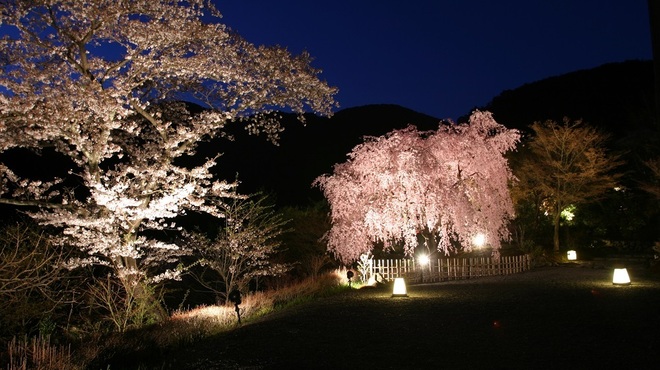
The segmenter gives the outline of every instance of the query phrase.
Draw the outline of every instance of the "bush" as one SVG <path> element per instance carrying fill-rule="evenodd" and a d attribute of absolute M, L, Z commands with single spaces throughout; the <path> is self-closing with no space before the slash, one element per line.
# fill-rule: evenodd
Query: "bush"
<path fill-rule="evenodd" d="M 65 305 L 64 295 L 68 290 L 66 273 L 60 266 L 66 255 L 52 245 L 49 236 L 42 230 L 28 223 L 17 223 L 0 227 L 0 339 L 8 340 L 18 334 L 32 334 L 46 328 L 39 326 L 47 320 L 47 316 L 55 314 L 58 309 Z M 43 334 L 51 334 L 55 327 L 51 331 Z"/>
<path fill-rule="evenodd" d="M 161 320 L 165 315 L 161 305 L 161 299 L 155 288 L 142 281 L 136 281 L 132 284 L 124 284 L 117 278 L 107 274 L 106 278 L 97 278 L 87 287 L 88 307 L 99 314 L 102 320 L 111 324 L 117 332 L 123 332 L 129 329 L 153 324 Z"/>

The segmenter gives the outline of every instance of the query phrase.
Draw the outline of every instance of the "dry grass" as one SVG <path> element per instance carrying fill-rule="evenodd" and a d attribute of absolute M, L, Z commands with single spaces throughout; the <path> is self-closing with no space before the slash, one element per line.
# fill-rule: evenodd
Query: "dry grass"
<path fill-rule="evenodd" d="M 26 338 L 22 339 L 13 338 L 8 344 L 8 361 L 7 370 L 76 370 L 81 368 L 73 364 L 70 347 L 51 345 L 48 338 L 34 337 L 30 339 Z"/>
<path fill-rule="evenodd" d="M 159 358 L 162 353 L 187 346 L 221 333 L 227 332 L 239 326 L 234 305 L 224 306 L 203 306 L 188 310 L 176 311 L 165 321 L 153 326 L 116 335 L 111 338 L 104 338 L 104 348 L 98 352 L 97 358 L 86 361 L 96 368 L 106 368 L 109 363 L 112 369 L 124 367 L 135 362 L 146 363 Z M 340 270 L 271 291 L 250 293 L 244 296 L 239 307 L 242 323 L 248 323 L 276 310 L 327 295 L 342 289 L 342 278 L 346 273 Z"/>
<path fill-rule="evenodd" d="M 11 370 L 74 370 L 87 368 L 112 369 L 124 368 L 126 364 L 147 363 L 166 352 L 187 346 L 218 334 L 230 331 L 239 326 L 234 305 L 225 306 L 203 306 L 188 310 L 176 311 L 167 319 L 159 323 L 146 327 L 94 338 L 88 338 L 71 352 L 71 346 L 54 346 L 46 339 L 38 337 L 19 340 L 15 338 L 9 343 L 5 357 L 0 363 L 1 368 Z M 256 320 L 273 311 L 335 292 L 347 283 L 345 271 L 338 271 L 313 278 L 272 291 L 251 293 L 244 296 L 239 307 L 242 321 L 246 323 Z"/>
<path fill-rule="evenodd" d="M 253 292 L 243 297 L 240 307 L 241 322 L 248 322 L 256 319 L 274 310 L 308 300 L 332 292 L 335 288 L 343 286 L 341 271 L 337 270 L 335 272 L 310 279 L 275 290 L 263 292 Z M 168 321 L 159 326 L 160 338 L 166 338 L 172 343 L 163 343 L 159 345 L 184 344 L 192 342 L 199 338 L 230 330 L 239 325 L 234 305 L 226 305 L 224 306 L 203 306 L 188 310 L 176 311 Z"/>

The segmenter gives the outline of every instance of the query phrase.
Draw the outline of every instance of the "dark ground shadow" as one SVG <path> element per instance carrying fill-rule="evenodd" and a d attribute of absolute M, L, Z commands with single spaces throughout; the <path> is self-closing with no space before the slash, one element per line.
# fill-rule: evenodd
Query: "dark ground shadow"
<path fill-rule="evenodd" d="M 165 355 L 157 369 L 509 369 L 652 369 L 660 363 L 660 281 L 642 271 L 631 271 L 632 286 L 614 286 L 611 282 L 612 270 L 562 266 L 536 269 L 522 274 L 409 286 L 407 298 L 391 298 L 391 291 L 382 289 L 356 290 L 275 313 L 230 332 L 214 337 L 183 350 Z"/>

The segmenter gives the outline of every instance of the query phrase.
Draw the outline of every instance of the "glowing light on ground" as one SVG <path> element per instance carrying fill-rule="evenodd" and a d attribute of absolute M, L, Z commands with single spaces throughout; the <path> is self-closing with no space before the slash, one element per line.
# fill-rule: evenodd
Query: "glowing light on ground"
<path fill-rule="evenodd" d="M 404 278 L 395 278 L 393 290 L 392 297 L 407 297 L 407 290 Z"/>
<path fill-rule="evenodd" d="M 577 255 L 575 250 L 569 250 L 567 253 L 567 259 L 572 261 L 577 259 Z"/>
<path fill-rule="evenodd" d="M 614 268 L 613 279 L 613 284 L 618 285 L 629 285 L 631 282 L 626 268 L 616 268 L 615 270 Z"/>
<path fill-rule="evenodd" d="M 430 260 L 428 256 L 429 255 L 423 254 L 419 256 L 418 261 L 421 266 L 425 266 L 429 264 Z"/>

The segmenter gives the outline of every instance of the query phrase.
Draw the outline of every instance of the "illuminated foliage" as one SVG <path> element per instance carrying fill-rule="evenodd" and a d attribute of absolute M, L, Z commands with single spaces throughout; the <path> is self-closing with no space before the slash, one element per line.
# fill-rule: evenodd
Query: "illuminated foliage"
<path fill-rule="evenodd" d="M 222 211 L 207 201 L 208 197 L 231 197 L 235 183 L 213 179 L 211 169 L 216 163 L 215 158 L 192 161 L 198 142 L 220 135 L 228 122 L 242 122 L 250 133 L 264 133 L 274 142 L 282 128 L 269 112 L 285 107 L 297 113 L 309 110 L 322 114 L 331 114 L 335 89 L 318 79 L 319 71 L 312 68 L 308 54 L 292 56 L 282 47 L 255 47 L 218 22 L 220 15 L 211 1 L 98 0 L 78 1 L 32 0 L 28 1 L 0 1 L 0 23 L 7 34 L 0 40 L 0 152 L 20 148 L 53 148 L 70 160 L 69 179 L 75 180 L 75 188 L 64 187 L 64 178 L 46 179 L 23 178 L 16 169 L 0 164 L 0 194 L 4 203 L 34 206 L 29 214 L 43 224 L 59 227 L 61 231 L 59 242 L 80 248 L 84 257 L 71 262 L 71 267 L 93 263 L 111 267 L 120 278 L 139 274 L 151 281 L 177 277 L 177 273 L 163 265 L 174 266 L 181 249 L 164 238 L 157 239 L 152 236 L 176 232 L 175 217 L 191 211 L 223 217 Z M 181 101 L 193 102 L 205 109 L 195 109 Z"/>
<path fill-rule="evenodd" d="M 361 254 L 371 251 L 374 242 L 383 242 L 386 249 L 402 241 L 406 254 L 411 255 L 418 244 L 418 236 L 422 235 L 431 240 L 438 250 L 448 253 L 453 249 L 453 241 L 458 241 L 467 251 L 472 248 L 471 238 L 481 232 L 497 254 L 501 240 L 509 237 L 506 225 L 514 213 L 507 185 L 512 178 L 504 153 L 514 148 L 519 138 L 517 131 L 508 129 L 494 121 L 491 113 L 476 111 L 471 116 L 468 124 L 441 125 L 437 131 L 419 132 L 413 127 L 394 131 L 382 137 L 371 137 L 353 149 L 347 162 L 335 165 L 333 174 L 319 177 L 313 183 L 322 189 L 331 206 L 332 228 L 327 235 L 328 248 L 345 262 L 356 261 Z"/>

